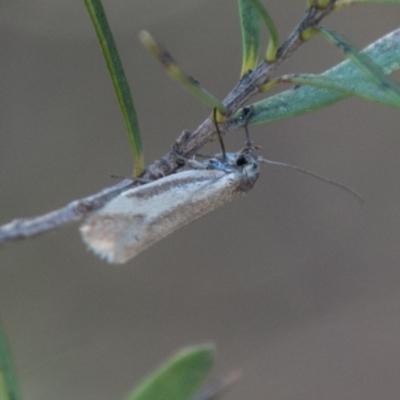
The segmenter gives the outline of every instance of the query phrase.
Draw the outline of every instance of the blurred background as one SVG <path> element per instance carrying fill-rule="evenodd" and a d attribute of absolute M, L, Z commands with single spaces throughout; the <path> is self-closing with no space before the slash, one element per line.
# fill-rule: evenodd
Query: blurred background
<path fill-rule="evenodd" d="M 297 165 L 344 184 L 359 192 L 365 200 L 363 207 L 345 191 L 290 170 L 266 165 L 254 189 L 245 196 L 171 235 L 123 266 L 111 266 L 89 254 L 79 238 L 78 224 L 0 249 L 0 315 L 9 341 L 25 398 L 42 400 L 59 399 L 122 399 L 133 386 L 182 346 L 212 341 L 217 345 L 216 377 L 241 368 L 244 376 L 225 398 L 229 399 L 399 399 L 400 387 L 400 245 L 399 110 L 352 98 L 312 114 L 251 128 L 252 137 L 267 158 Z M 121 115 L 95 35 L 82 1 L 6 0 L 0 1 L 0 117 L 0 223 L 47 212 L 115 183 L 110 174 L 129 176 L 132 168 L 130 151 Z M 171 51 L 181 67 L 221 99 L 237 82 L 241 64 L 241 41 L 236 2 L 203 0 L 128 1 L 103 0 L 133 92 L 143 134 L 146 163 L 163 156 L 183 129 L 194 130 L 211 112 L 172 82 L 136 39 L 139 30 L 147 29 Z M 397 6 L 365 6 L 352 7 L 329 17 L 324 23 L 363 47 L 399 26 L 400 10 Z M 318 37 L 301 47 L 278 72 L 321 72 L 343 59 L 339 51 Z M 304 14 L 305 1 L 273 0 L 265 2 L 278 27 L 282 41 Z M 228 150 L 237 151 L 245 143 L 242 130 L 225 137 Z M 214 152 L 216 145 L 210 145 L 204 151 Z"/>

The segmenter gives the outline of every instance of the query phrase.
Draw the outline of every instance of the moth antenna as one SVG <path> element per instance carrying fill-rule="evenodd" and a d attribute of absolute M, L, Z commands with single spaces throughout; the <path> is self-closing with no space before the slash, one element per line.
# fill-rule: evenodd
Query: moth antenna
<path fill-rule="evenodd" d="M 257 158 L 259 161 L 274 165 L 290 168 L 295 170 L 312 176 L 323 181 L 341 188 L 347 191 L 351 194 L 357 198 L 357 200 L 364 204 L 364 200 L 359 193 L 358 193 L 354 190 L 338 182 L 331 179 L 326 178 L 308 170 L 289 164 L 281 162 L 269 160 L 262 157 Z"/>
<path fill-rule="evenodd" d="M 195 153 L 196 158 L 197 157 L 204 158 L 210 158 L 215 156 L 215 154 L 209 154 Z"/>
<path fill-rule="evenodd" d="M 223 160 L 226 160 L 226 151 L 222 136 L 221 132 L 220 132 L 216 116 L 217 110 L 217 108 L 214 108 L 213 113 L 213 121 L 217 132 L 218 138 L 221 148 Z"/>

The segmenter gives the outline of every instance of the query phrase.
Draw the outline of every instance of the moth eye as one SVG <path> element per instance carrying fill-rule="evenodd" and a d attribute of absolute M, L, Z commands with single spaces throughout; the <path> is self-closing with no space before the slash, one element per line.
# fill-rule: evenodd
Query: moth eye
<path fill-rule="evenodd" d="M 241 156 L 237 158 L 236 163 L 237 166 L 242 166 L 248 163 L 246 158 L 245 156 Z"/>
<path fill-rule="evenodd" d="M 252 168 L 254 170 L 258 168 L 258 165 L 255 163 L 253 163 Z"/>

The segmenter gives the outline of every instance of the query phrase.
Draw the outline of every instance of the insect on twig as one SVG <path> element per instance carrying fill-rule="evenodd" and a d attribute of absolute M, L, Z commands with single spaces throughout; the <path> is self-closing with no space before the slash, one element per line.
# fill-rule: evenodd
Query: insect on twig
<path fill-rule="evenodd" d="M 237 153 L 226 153 L 221 135 L 216 122 L 217 132 L 221 145 L 222 153 L 202 162 L 189 162 L 188 164 L 197 168 L 176 173 L 144 185 L 123 192 L 99 210 L 94 212 L 85 220 L 80 229 L 84 241 L 93 252 L 110 263 L 124 263 L 166 236 L 183 226 L 248 192 L 253 186 L 259 175 L 259 160 L 252 146 L 247 146 Z"/>

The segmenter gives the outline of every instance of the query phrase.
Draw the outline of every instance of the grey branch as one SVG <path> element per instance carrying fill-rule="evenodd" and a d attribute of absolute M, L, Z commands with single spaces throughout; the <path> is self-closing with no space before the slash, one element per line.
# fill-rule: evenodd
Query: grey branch
<path fill-rule="evenodd" d="M 130 188 L 135 184 L 133 180 L 126 179 L 114 186 L 107 188 L 96 194 L 85 198 L 73 201 L 64 207 L 37 217 L 24 219 L 17 219 L 7 224 L 0 227 L 0 245 L 9 241 L 13 241 L 17 240 L 26 239 L 57 228 L 66 224 L 81 220 L 84 216 L 93 211 L 100 208 L 110 200 L 122 192 Z"/>
<path fill-rule="evenodd" d="M 104 189 L 98 193 L 88 197 L 74 201 L 62 208 L 40 216 L 24 219 L 18 219 L 0 227 L 0 245 L 7 242 L 30 238 L 70 223 L 82 220 L 87 214 L 100 208 L 123 191 L 139 183 L 132 180 L 124 180 L 118 184 Z M 301 33 L 307 28 L 316 26 L 324 17 L 330 13 L 336 0 L 331 0 L 331 6 L 323 10 L 312 7 L 306 12 L 301 21 L 278 50 L 276 61 L 272 64 L 262 60 L 255 70 L 250 72 L 242 78 L 236 86 L 228 95 L 223 102 L 227 110 L 228 117 L 238 110 L 253 96 L 258 93 L 258 87 L 267 82 L 272 71 L 289 57 L 302 44 Z M 175 172 L 182 164 L 182 158 L 188 158 L 208 142 L 215 133 L 215 128 L 212 118 L 208 117 L 193 133 L 184 131 L 175 142 L 171 151 L 148 167 L 142 178 L 149 180 L 154 180 Z M 223 134 L 228 132 L 228 123 L 219 127 Z"/>

